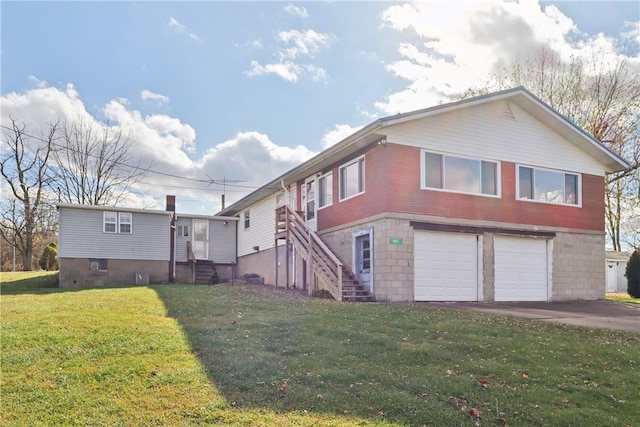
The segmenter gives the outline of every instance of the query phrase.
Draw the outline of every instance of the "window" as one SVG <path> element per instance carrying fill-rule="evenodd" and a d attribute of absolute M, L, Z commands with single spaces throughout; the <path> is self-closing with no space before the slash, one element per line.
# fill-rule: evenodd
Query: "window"
<path fill-rule="evenodd" d="M 319 188 L 319 207 L 321 208 L 327 206 L 332 205 L 333 201 L 333 175 L 331 171 L 329 173 L 321 177 L 318 182 Z"/>
<path fill-rule="evenodd" d="M 244 228 L 246 229 L 250 227 L 250 211 L 248 210 L 244 212 Z"/>
<path fill-rule="evenodd" d="M 558 204 L 580 205 L 580 176 L 576 174 L 564 172 L 541 169 L 523 166 L 518 166 L 518 197 L 519 199 Z"/>
<path fill-rule="evenodd" d="M 132 214 L 130 213 L 120 213 L 118 214 L 119 220 L 119 233 L 126 234 L 131 234 L 132 232 Z"/>
<path fill-rule="evenodd" d="M 106 233 L 116 233 L 117 229 L 117 214 L 113 212 L 104 212 L 103 215 L 103 231 Z"/>
<path fill-rule="evenodd" d="M 185 225 L 181 225 L 177 226 L 177 233 L 178 237 L 188 237 L 189 235 L 189 226 Z"/>
<path fill-rule="evenodd" d="M 107 259 L 89 259 L 89 270 L 92 271 L 107 271 L 108 269 L 108 263 Z"/>
<path fill-rule="evenodd" d="M 499 196 L 498 162 L 433 153 L 424 151 L 422 166 L 423 172 L 422 188 L 433 188 L 465 193 L 489 195 L 494 196 Z"/>
<path fill-rule="evenodd" d="M 339 168 L 340 192 L 340 200 L 352 197 L 364 192 L 364 157 L 355 160 L 350 163 Z"/>
<path fill-rule="evenodd" d="M 111 233 L 132 234 L 132 213 L 123 212 L 119 213 L 113 212 L 103 212 L 103 233 Z"/>

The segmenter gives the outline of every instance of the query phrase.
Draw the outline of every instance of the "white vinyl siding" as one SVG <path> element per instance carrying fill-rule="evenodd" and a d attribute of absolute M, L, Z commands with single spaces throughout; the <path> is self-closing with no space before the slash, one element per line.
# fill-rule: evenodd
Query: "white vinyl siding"
<path fill-rule="evenodd" d="M 238 256 L 248 255 L 257 252 L 252 248 L 257 246 L 262 250 L 270 249 L 274 247 L 275 218 L 276 201 L 277 199 L 273 194 L 247 208 L 251 213 L 251 228 L 238 227 Z M 244 210 L 241 214 L 241 219 L 243 214 Z"/>
<path fill-rule="evenodd" d="M 385 131 L 388 142 L 412 146 L 442 152 L 450 152 L 455 147 L 455 152 L 472 157 L 494 159 L 516 163 L 540 165 L 554 169 L 575 171 L 603 177 L 602 166 L 593 158 L 513 103 L 509 105 L 516 119 L 506 118 L 504 112 L 507 102 L 500 100 L 490 103 L 435 115 L 426 118 L 388 127 Z"/>
<path fill-rule="evenodd" d="M 193 237 L 192 228 L 194 219 L 205 219 L 209 221 L 209 239 L 208 260 L 221 264 L 228 264 L 236 261 L 236 228 L 239 222 L 231 219 L 227 220 L 204 216 L 179 216 L 176 222 L 177 233 L 175 245 L 177 262 L 185 262 L 188 260 L 187 255 L 187 242 L 192 242 Z M 188 230 L 188 235 L 184 235 L 185 230 Z M 182 235 L 179 233 L 182 229 Z"/>
<path fill-rule="evenodd" d="M 159 213 L 131 212 L 131 223 L 135 223 L 136 229 L 134 234 L 110 233 L 104 233 L 104 211 L 100 209 L 59 207 L 59 258 L 113 259 L 144 260 L 169 260 L 170 246 L 170 214 L 163 212 Z"/>

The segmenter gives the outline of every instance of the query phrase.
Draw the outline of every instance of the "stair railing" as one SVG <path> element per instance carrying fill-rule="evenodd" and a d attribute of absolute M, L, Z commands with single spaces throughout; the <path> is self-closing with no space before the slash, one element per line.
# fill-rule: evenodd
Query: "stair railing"
<path fill-rule="evenodd" d="M 295 211 L 291 209 L 287 204 L 278 208 L 276 215 L 278 216 L 278 221 L 282 222 L 281 214 L 284 213 L 285 230 L 296 248 L 307 263 L 307 267 L 314 277 L 323 282 L 330 293 L 338 301 L 342 301 L 342 263 L 333 253 L 313 230 L 309 228 L 303 218 Z"/>

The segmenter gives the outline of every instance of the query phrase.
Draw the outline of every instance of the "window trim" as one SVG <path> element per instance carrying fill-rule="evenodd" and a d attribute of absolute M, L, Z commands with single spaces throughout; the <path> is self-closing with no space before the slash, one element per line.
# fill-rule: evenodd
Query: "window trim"
<path fill-rule="evenodd" d="M 117 234 L 118 232 L 118 213 L 116 212 L 108 211 L 104 211 L 103 214 L 103 233 L 110 234 Z M 113 221 L 107 221 L 107 215 L 111 216 L 111 215 L 115 216 Z M 113 231 L 109 230 L 106 228 L 109 223 L 109 225 L 113 224 L 114 228 Z"/>
<path fill-rule="evenodd" d="M 246 210 L 243 212 L 243 216 L 244 228 L 245 230 L 250 228 L 250 210 Z"/>
<path fill-rule="evenodd" d="M 365 172 L 366 168 L 365 161 L 365 156 L 363 155 L 350 160 L 342 165 L 338 168 L 338 190 L 339 202 L 345 201 L 358 196 L 365 193 L 366 188 L 365 181 Z M 361 187 L 357 193 L 347 196 L 343 196 L 343 175 L 342 171 L 354 164 L 360 164 L 359 171 L 360 179 L 361 183 Z M 346 194 L 346 187 L 345 192 Z"/>
<path fill-rule="evenodd" d="M 180 237 L 189 237 L 189 225 L 178 225 L 177 228 L 177 236 Z M 186 234 L 185 232 L 186 230 Z"/>
<path fill-rule="evenodd" d="M 515 197 L 516 201 L 539 203 L 550 205 L 572 207 L 577 208 L 581 208 L 583 203 L 582 188 L 582 174 L 580 173 L 563 170 L 547 168 L 517 163 L 515 169 Z M 562 174 L 563 188 L 564 193 L 564 185 L 566 182 L 566 175 L 576 176 L 577 180 L 576 179 L 578 203 L 565 203 L 567 202 L 558 203 L 540 200 L 535 199 L 535 171 L 538 170 Z M 525 168 L 532 169 L 533 173 L 532 179 L 534 185 L 533 189 L 534 193 L 534 198 L 532 199 L 520 198 L 520 168 Z"/>
<path fill-rule="evenodd" d="M 501 161 L 491 159 L 448 153 L 424 149 L 420 149 L 420 189 L 450 193 L 461 194 L 494 198 L 502 198 L 502 178 Z M 445 158 L 450 157 L 459 159 L 477 161 L 480 163 L 480 168 L 482 167 L 482 162 L 492 163 L 496 165 L 496 194 L 492 194 L 482 193 L 482 181 L 480 184 L 480 192 L 471 192 L 444 188 L 445 184 L 445 174 L 444 169 L 446 165 Z M 429 153 L 442 156 L 441 165 L 443 172 L 441 179 L 442 181 L 442 188 L 426 186 L 426 174 L 425 153 Z M 480 175 L 482 176 L 482 169 L 480 169 Z"/>
<path fill-rule="evenodd" d="M 333 171 L 329 171 L 318 178 L 318 195 L 317 199 L 318 203 L 318 207 L 317 210 L 319 210 L 333 205 Z M 331 197 L 327 197 L 327 193 L 323 198 L 323 190 L 327 188 L 326 182 L 328 177 L 331 177 L 330 196 Z M 324 205 L 321 204 L 323 200 L 326 202 Z M 324 181 L 325 185 L 321 185 Z"/>
<path fill-rule="evenodd" d="M 121 234 L 133 234 L 133 228 L 132 224 L 133 220 L 133 214 L 129 212 L 118 212 L 118 233 Z M 129 230 L 128 232 L 124 231 L 122 231 L 122 226 L 125 225 L 129 225 Z M 122 217 L 128 215 L 129 219 L 129 221 L 127 222 L 122 220 Z"/>
<path fill-rule="evenodd" d="M 103 233 L 108 234 L 122 234 L 129 235 L 133 234 L 133 213 L 129 212 L 103 211 Z M 121 225 L 129 225 L 129 232 L 122 231 Z M 107 224 L 114 224 L 114 230 L 112 231 L 106 229 Z M 114 216 L 116 221 L 107 221 L 107 216 Z M 124 215 L 129 215 L 129 221 L 123 221 L 122 219 Z"/>
<path fill-rule="evenodd" d="M 108 259 L 101 258 L 89 258 L 89 271 L 99 272 L 103 272 L 108 271 Z M 98 264 L 96 269 L 91 268 L 94 262 Z M 104 268 L 100 268 L 103 264 Z"/>

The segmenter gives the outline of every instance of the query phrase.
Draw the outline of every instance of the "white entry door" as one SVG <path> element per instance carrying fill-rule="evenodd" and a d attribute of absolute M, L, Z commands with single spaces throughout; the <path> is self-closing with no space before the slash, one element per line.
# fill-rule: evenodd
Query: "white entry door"
<path fill-rule="evenodd" d="M 370 233 L 355 236 L 355 251 L 357 274 L 359 279 L 365 288 L 372 292 L 373 290 L 371 286 L 371 242 Z"/>
<path fill-rule="evenodd" d="M 549 268 L 550 245 L 546 239 L 525 238 L 496 236 L 494 244 L 495 258 L 494 270 L 495 274 L 494 301 L 548 301 L 550 296 L 549 285 L 550 281 Z"/>
<path fill-rule="evenodd" d="M 305 214 L 305 220 L 309 228 L 314 231 L 317 231 L 316 212 L 316 181 L 315 177 L 310 177 L 305 180 L 305 184 L 302 193 L 302 197 L 303 207 Z"/>
<path fill-rule="evenodd" d="M 208 259 L 209 239 L 209 221 L 207 220 L 193 219 L 193 251 L 196 259 L 204 260 Z"/>
<path fill-rule="evenodd" d="M 479 240 L 477 235 L 472 234 L 420 231 L 416 231 L 414 235 L 414 301 L 478 301 L 479 289 L 479 269 L 478 264 Z"/>

